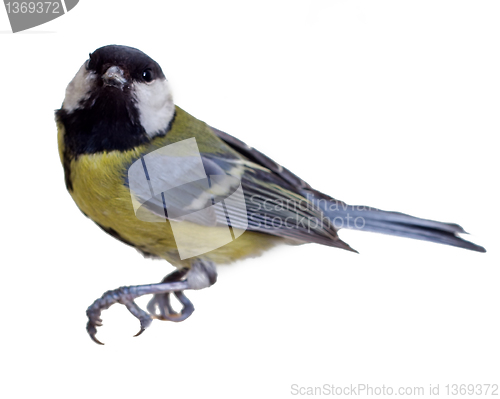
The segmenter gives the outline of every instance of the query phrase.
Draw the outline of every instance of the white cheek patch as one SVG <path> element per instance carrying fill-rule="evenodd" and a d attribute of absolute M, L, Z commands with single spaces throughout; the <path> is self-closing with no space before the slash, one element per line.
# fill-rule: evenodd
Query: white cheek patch
<path fill-rule="evenodd" d="M 151 138 L 167 128 L 175 112 L 172 96 L 169 85 L 166 79 L 159 79 L 149 84 L 137 82 L 133 84 L 133 91 L 137 104 L 137 108 L 139 112 L 140 122 L 144 129 L 147 135 Z"/>
<path fill-rule="evenodd" d="M 96 76 L 97 75 L 86 70 L 85 63 L 84 63 L 66 89 L 65 97 L 62 108 L 67 111 L 71 112 L 81 107 L 83 101 L 87 100 L 90 96 Z"/>

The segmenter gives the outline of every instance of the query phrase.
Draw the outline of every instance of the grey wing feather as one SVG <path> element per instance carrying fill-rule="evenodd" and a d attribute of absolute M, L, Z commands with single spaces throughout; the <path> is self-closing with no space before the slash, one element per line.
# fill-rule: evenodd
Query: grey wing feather
<path fill-rule="evenodd" d="M 246 170 L 241 179 L 243 190 L 245 194 L 248 214 L 248 225 L 249 229 L 279 236 L 288 237 L 303 242 L 314 242 L 326 245 L 339 247 L 353 251 L 347 244 L 340 240 L 333 225 L 329 219 L 323 217 L 323 212 L 306 198 L 308 193 L 314 193 L 316 198 L 323 198 L 339 204 L 345 204 L 313 189 L 309 184 L 259 151 L 247 145 L 238 139 L 211 126 L 212 131 L 229 146 L 235 150 L 250 162 L 246 162 Z M 232 162 L 225 160 L 216 160 L 216 162 Z M 278 220 L 278 225 L 274 222 Z"/>
<path fill-rule="evenodd" d="M 306 183 L 259 152 L 243 148 L 244 144 L 233 138 L 232 148 L 237 150 L 239 156 L 229 156 L 201 153 L 201 160 L 195 156 L 173 156 L 166 150 L 156 154 L 152 153 L 144 156 L 143 163 L 137 162 L 129 169 L 129 185 L 132 193 L 140 198 L 140 209 L 154 215 L 156 221 L 168 220 L 187 221 L 206 226 L 227 226 L 228 222 L 234 228 L 260 232 L 293 240 L 298 243 L 313 242 L 349 249 L 351 248 L 339 239 L 335 229 L 327 219 L 323 219 L 321 211 L 301 193 L 302 189 L 311 187 Z M 132 183 L 141 179 L 139 189 L 134 191 Z M 240 194 L 244 205 L 240 206 L 234 198 Z M 185 184 L 172 184 L 173 179 Z M 198 176 L 188 180 L 186 176 Z M 171 187 L 164 191 L 162 187 Z M 137 191 L 141 191 L 141 195 L 137 195 Z"/>

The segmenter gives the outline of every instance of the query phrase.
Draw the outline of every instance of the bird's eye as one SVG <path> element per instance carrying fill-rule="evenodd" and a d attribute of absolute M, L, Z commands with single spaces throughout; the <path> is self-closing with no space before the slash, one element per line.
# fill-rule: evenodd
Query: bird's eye
<path fill-rule="evenodd" d="M 144 81 L 149 83 L 153 81 L 154 79 L 154 74 L 152 70 L 150 69 L 145 69 L 142 74 L 142 77 Z"/>

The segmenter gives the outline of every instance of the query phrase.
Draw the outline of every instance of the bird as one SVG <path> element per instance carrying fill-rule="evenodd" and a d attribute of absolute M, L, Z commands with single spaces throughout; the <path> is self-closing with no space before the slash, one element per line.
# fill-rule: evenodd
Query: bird
<path fill-rule="evenodd" d="M 465 231 L 461 226 L 363 206 L 349 205 L 315 189 L 283 166 L 238 139 L 199 120 L 174 104 L 171 87 L 158 63 L 137 48 L 120 45 L 107 45 L 92 52 L 68 85 L 61 108 L 55 111 L 59 154 L 63 169 L 66 188 L 79 209 L 105 232 L 137 250 L 146 257 L 164 259 L 176 268 L 158 283 L 121 287 L 107 291 L 87 308 L 87 331 L 93 341 L 102 344 L 97 338 L 97 328 L 102 325 L 101 312 L 116 303 L 124 305 L 140 322 L 139 336 L 155 319 L 178 322 L 186 320 L 195 308 L 184 292 L 211 287 L 217 280 L 217 265 L 228 264 L 241 259 L 259 256 L 274 246 L 314 243 L 357 252 L 338 237 L 338 230 L 344 228 L 398 236 L 444 244 L 484 253 L 484 248 L 460 237 Z M 153 295 L 145 311 L 136 304 L 135 299 L 148 293 Z M 173 294 L 183 308 L 176 313 L 171 304 Z"/>

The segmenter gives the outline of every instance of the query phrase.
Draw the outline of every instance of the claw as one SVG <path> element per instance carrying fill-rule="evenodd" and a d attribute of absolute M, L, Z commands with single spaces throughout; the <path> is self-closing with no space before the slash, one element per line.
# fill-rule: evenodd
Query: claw
<path fill-rule="evenodd" d="M 139 332 L 132 337 L 137 337 L 142 334 L 145 330 L 144 328 L 141 328 Z"/>
<path fill-rule="evenodd" d="M 87 324 L 87 331 L 92 340 L 98 344 L 103 345 L 105 344 L 103 343 L 96 338 L 97 331 L 96 326 L 97 325 L 90 320 L 89 320 Z"/>
<path fill-rule="evenodd" d="M 100 310 L 95 308 L 95 301 L 94 304 L 90 306 L 87 310 L 88 323 L 86 328 L 89 335 L 93 341 L 101 345 L 105 344 L 101 342 L 96 338 L 97 331 L 97 327 L 102 326 L 102 320 L 100 317 Z"/>
<path fill-rule="evenodd" d="M 143 333 L 151 324 L 153 319 L 152 318 L 149 314 L 141 309 L 134 301 L 130 301 L 129 303 L 125 303 L 125 305 L 130 312 L 137 318 L 139 319 L 141 326 L 140 332 L 135 335 L 136 336 L 137 336 Z"/>
<path fill-rule="evenodd" d="M 100 341 L 96 338 L 95 334 L 89 334 L 92 340 L 96 343 L 100 345 L 104 345 L 104 343 Z"/>

